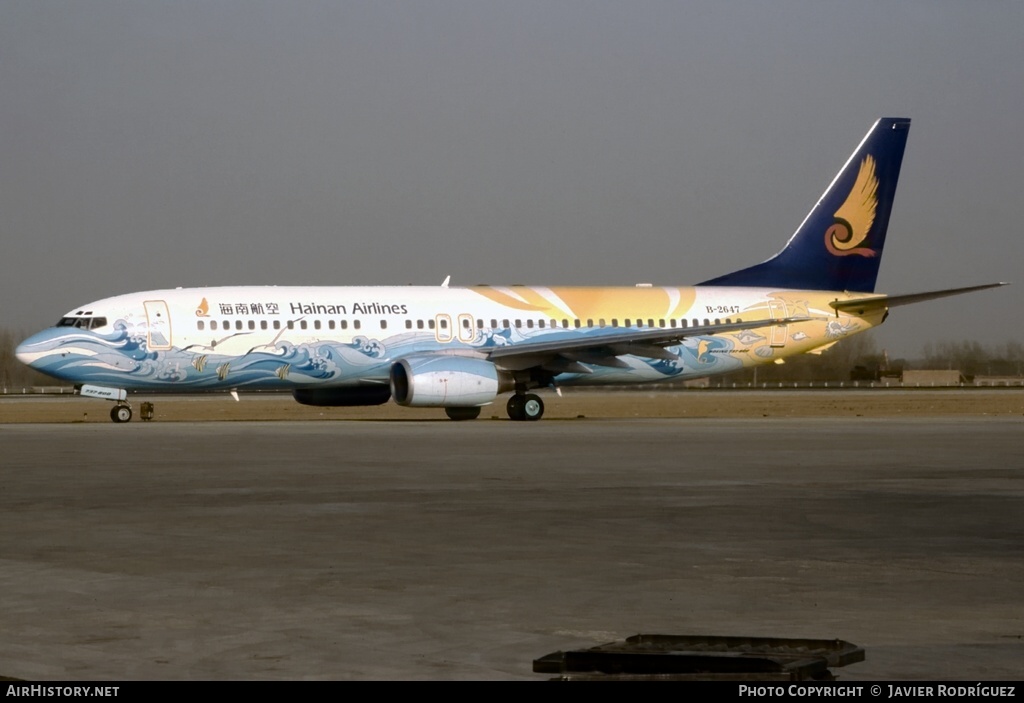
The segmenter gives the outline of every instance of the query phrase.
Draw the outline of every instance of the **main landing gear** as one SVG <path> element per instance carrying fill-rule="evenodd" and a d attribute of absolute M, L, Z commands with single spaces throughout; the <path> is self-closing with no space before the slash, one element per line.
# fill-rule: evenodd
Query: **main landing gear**
<path fill-rule="evenodd" d="M 516 421 L 537 421 L 543 416 L 544 410 L 544 404 L 541 398 L 535 394 L 518 392 L 509 398 L 506 408 L 509 418 Z"/>

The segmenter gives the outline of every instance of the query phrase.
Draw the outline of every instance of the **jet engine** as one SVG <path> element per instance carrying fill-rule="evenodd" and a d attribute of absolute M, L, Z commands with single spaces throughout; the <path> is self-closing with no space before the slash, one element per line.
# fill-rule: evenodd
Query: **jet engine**
<path fill-rule="evenodd" d="M 404 358 L 392 365 L 390 376 L 391 393 L 398 405 L 416 407 L 468 407 L 484 405 L 493 401 L 499 393 L 514 386 L 511 379 L 505 379 L 492 362 L 480 359 L 442 355 L 425 355 Z"/>

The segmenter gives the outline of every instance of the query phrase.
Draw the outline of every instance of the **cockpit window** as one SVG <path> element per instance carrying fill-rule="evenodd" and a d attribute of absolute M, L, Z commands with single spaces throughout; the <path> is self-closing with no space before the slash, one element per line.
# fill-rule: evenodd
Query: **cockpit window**
<path fill-rule="evenodd" d="M 73 327 L 81 329 L 95 329 L 107 325 L 107 318 L 103 317 L 64 317 L 57 323 L 56 327 Z"/>

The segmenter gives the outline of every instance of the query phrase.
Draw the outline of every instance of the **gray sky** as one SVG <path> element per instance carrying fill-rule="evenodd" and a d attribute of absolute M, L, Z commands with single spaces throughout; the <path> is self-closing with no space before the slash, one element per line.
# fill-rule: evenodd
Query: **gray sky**
<path fill-rule="evenodd" d="M 228 284 L 433 284 L 452 274 L 454 283 L 613 284 L 690 284 L 761 261 L 780 249 L 877 116 L 910 116 L 912 126 L 878 284 L 880 292 L 901 293 L 1009 279 L 1013 287 L 896 310 L 876 338 L 895 355 L 917 355 L 925 341 L 976 339 L 985 344 L 1024 339 L 1021 212 L 1024 199 L 1024 2 L 1006 1 L 573 2 L 467 2 L 48 1 L 2 0 L 0 9 L 0 281 L 5 326 L 30 330 L 45 326 L 76 305 L 111 295 L 152 288 Z"/>

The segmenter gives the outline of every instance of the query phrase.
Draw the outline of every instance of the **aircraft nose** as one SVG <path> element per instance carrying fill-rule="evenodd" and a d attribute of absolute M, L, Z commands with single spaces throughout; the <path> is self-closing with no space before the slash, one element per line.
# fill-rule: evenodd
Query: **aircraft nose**
<path fill-rule="evenodd" d="M 24 364 L 32 366 L 37 357 L 37 355 L 33 348 L 38 334 L 26 339 L 16 346 L 15 351 L 15 355 L 18 360 Z"/>

